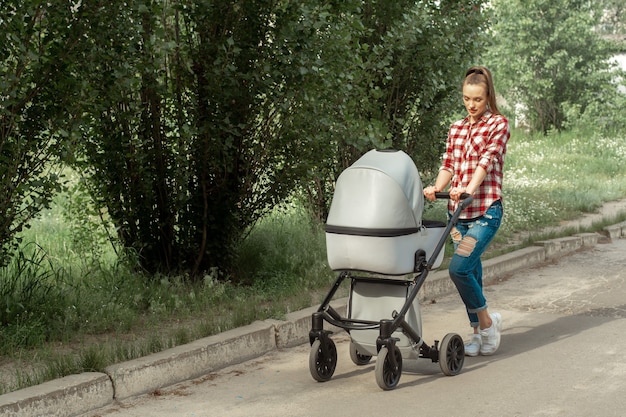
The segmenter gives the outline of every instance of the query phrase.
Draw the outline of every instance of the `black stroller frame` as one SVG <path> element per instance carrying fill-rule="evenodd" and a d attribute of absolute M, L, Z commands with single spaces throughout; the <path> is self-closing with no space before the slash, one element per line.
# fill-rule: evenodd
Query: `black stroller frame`
<path fill-rule="evenodd" d="M 429 259 L 424 250 L 420 249 L 415 252 L 414 275 L 413 280 L 397 281 L 395 285 L 410 285 L 405 302 L 400 311 L 393 311 L 390 317 L 378 321 L 357 319 L 342 316 L 330 303 L 344 280 L 350 279 L 353 284 L 360 281 L 374 282 L 379 281 L 389 284 L 390 280 L 354 275 L 352 271 L 341 271 L 333 285 L 318 309 L 312 315 L 312 326 L 308 336 L 311 346 L 309 366 L 312 377 L 319 382 L 329 381 L 335 372 L 337 360 L 337 348 L 331 337 L 333 331 L 324 329 L 324 322 L 350 332 L 356 330 L 380 330 L 376 342 L 377 359 L 375 367 L 376 381 L 381 389 L 390 390 L 397 386 L 402 372 L 402 355 L 395 343 L 400 340 L 393 334 L 399 329 L 410 341 L 412 346 L 419 346 L 419 358 L 429 359 L 434 363 L 438 362 L 443 373 L 450 376 L 459 374 L 463 366 L 465 353 L 463 340 L 458 334 L 448 333 L 441 341 L 435 340 L 433 345 L 426 344 L 419 333 L 406 319 L 406 315 L 427 278 L 452 229 L 456 224 L 462 211 L 472 202 L 472 196 L 464 194 L 460 203 L 450 218 L 442 235 Z M 367 365 L 373 356 L 360 353 L 352 342 L 350 348 L 350 356 L 355 365 Z M 449 193 L 435 193 L 438 199 L 450 199 Z"/>

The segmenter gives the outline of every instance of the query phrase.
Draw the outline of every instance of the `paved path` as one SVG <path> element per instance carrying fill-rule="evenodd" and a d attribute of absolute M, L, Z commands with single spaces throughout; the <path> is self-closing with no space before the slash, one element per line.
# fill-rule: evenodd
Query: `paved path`
<path fill-rule="evenodd" d="M 485 289 L 492 311 L 501 311 L 504 318 L 504 329 L 501 348 L 494 357 L 467 358 L 462 373 L 453 377 L 443 376 L 438 365 L 425 360 L 406 361 L 398 387 L 392 391 L 382 391 L 375 382 L 374 363 L 359 368 L 350 361 L 348 353 L 348 336 L 335 336 L 339 352 L 337 369 L 332 379 L 325 383 L 314 382 L 308 370 L 309 344 L 271 352 L 261 357 L 146 395 L 125 400 L 84 415 L 92 417 L 239 416 L 298 417 L 322 415 L 370 416 L 382 413 L 397 416 L 429 415 L 434 416 L 623 416 L 626 408 L 626 361 L 623 354 L 626 338 L 626 239 L 614 239 L 611 243 L 597 244 L 541 266 L 519 271 Z M 441 339 L 448 331 L 467 336 L 466 315 L 456 294 L 437 299 L 435 303 L 422 306 L 423 335 L 426 340 Z"/>

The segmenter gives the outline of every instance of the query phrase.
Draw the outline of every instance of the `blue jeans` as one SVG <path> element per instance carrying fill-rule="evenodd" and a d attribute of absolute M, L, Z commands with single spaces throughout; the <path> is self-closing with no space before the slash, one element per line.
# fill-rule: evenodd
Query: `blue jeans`
<path fill-rule="evenodd" d="M 500 201 L 495 201 L 482 217 L 470 220 L 459 220 L 450 232 L 454 246 L 454 252 L 449 267 L 449 273 L 466 307 L 471 327 L 479 327 L 478 317 L 476 313 L 487 308 L 487 303 L 483 293 L 482 270 L 482 263 L 480 258 L 499 229 L 503 215 L 503 208 Z"/>

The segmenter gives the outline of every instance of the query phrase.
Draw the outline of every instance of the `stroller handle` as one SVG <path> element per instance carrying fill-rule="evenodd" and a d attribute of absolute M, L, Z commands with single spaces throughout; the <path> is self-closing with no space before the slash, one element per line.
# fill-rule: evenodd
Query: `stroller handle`
<path fill-rule="evenodd" d="M 471 203 L 473 200 L 473 196 L 467 193 L 462 193 L 461 196 L 461 205 L 462 209 L 464 209 L 468 207 Z M 449 199 L 450 197 L 450 193 L 448 192 L 436 192 L 434 196 L 438 199 Z"/>

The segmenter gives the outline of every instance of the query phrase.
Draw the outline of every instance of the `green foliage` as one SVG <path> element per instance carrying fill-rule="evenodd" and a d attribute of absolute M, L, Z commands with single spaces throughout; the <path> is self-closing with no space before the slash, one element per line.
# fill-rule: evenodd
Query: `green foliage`
<path fill-rule="evenodd" d="M 225 278 L 233 271 L 236 244 L 246 229 L 298 188 L 304 190 L 319 219 L 324 220 L 336 176 L 367 149 L 393 146 L 420 155 L 423 166 L 440 154 L 445 128 L 441 117 L 447 111 L 468 55 L 476 49 L 476 36 L 485 22 L 479 10 L 482 0 L 462 6 L 455 2 L 374 1 L 322 2 L 265 2 L 202 1 L 180 4 L 130 2 L 130 7 L 109 7 L 105 13 L 93 3 L 79 6 L 86 38 L 80 69 L 83 79 L 83 172 L 91 181 L 91 190 L 98 204 L 106 208 L 117 228 L 122 244 L 136 254 L 140 266 L 149 273 L 189 272 L 196 279 L 216 266 Z"/>
<path fill-rule="evenodd" d="M 219 279 L 227 279 L 236 269 L 237 245 L 248 229 L 293 192 L 309 205 L 319 222 L 324 220 L 336 178 L 343 169 L 370 148 L 393 147 L 407 151 L 427 177 L 437 164 L 450 115 L 460 107 L 458 85 L 461 72 L 483 54 L 488 15 L 487 2 L 354 0 L 333 3 L 307 0 L 301 2 L 200 0 L 185 3 L 152 1 L 75 2 L 60 0 L 47 3 L 14 0 L 5 5 L 2 23 L 7 35 L 0 40 L 2 106 L 0 110 L 0 166 L 4 199 L 0 203 L 0 243 L 4 249 L 33 216 L 47 206 L 59 187 L 59 161 L 68 160 L 78 169 L 91 198 L 67 203 L 67 214 L 73 217 L 75 246 L 87 241 L 92 232 L 109 240 L 107 221 L 111 218 L 126 259 L 136 259 L 135 267 L 149 274 L 187 274 L 198 280 L 217 267 Z M 502 37 L 506 53 L 498 79 L 522 80 L 509 89 L 531 99 L 527 107 L 553 119 L 540 121 L 541 129 L 599 115 L 607 98 L 608 75 L 597 61 L 609 51 L 585 31 L 593 21 L 588 2 L 563 1 L 554 7 L 534 0 L 529 19 L 513 16 L 495 29 L 505 35 L 510 28 L 518 37 Z M 539 65 L 506 67 L 521 56 Z M 572 94 L 575 85 L 585 89 L 585 94 Z M 500 10 L 503 17 L 520 5 Z M 517 68 L 525 68 L 524 77 L 517 77 Z M 611 121 L 614 131 L 621 126 Z"/>
<path fill-rule="evenodd" d="M 604 34 L 621 36 L 622 40 L 626 40 L 626 4 L 621 0 L 602 0 L 601 3 L 603 11 L 600 21 L 600 31 Z"/>
<path fill-rule="evenodd" d="M 599 3 L 577 0 L 501 0 L 492 2 L 497 18 L 493 28 L 494 40 L 489 52 L 489 59 L 500 83 L 501 91 L 508 101 L 522 106 L 525 121 L 532 130 L 545 133 L 552 129 L 560 130 L 565 126 L 567 109 L 576 105 L 583 114 L 592 103 L 608 104 L 613 97 L 617 87 L 609 60 L 614 52 L 612 45 L 601 38 L 595 30 L 600 14 Z"/>
<path fill-rule="evenodd" d="M 626 90 L 626 71 L 620 71 L 620 75 L 614 79 L 622 85 L 618 90 L 612 86 L 603 92 L 601 100 L 593 100 L 587 103 L 584 107 L 579 104 L 564 104 L 563 107 L 566 120 L 563 127 L 589 137 L 600 136 L 611 137 L 619 136 L 626 128 Z"/>
<path fill-rule="evenodd" d="M 96 264 L 103 262 L 115 263 L 118 259 L 118 243 L 115 237 L 115 232 L 109 219 L 102 207 L 97 207 L 90 195 L 86 181 L 71 170 L 67 169 L 63 172 L 67 180 L 66 187 L 52 199 L 54 210 L 44 210 L 40 215 L 42 221 L 51 217 L 61 217 L 67 226 L 67 230 L 59 231 L 60 236 L 71 253 L 80 253 L 83 265 Z"/>
<path fill-rule="evenodd" d="M 319 224 L 311 221 L 309 212 L 298 205 L 282 205 L 269 216 L 259 222 L 251 233 L 241 244 L 238 249 L 238 261 L 235 278 L 237 282 L 252 286 L 263 292 L 295 295 L 301 293 L 308 299 L 311 290 L 316 289 L 320 282 L 327 282 L 330 277 L 325 258 L 325 241 Z"/>
<path fill-rule="evenodd" d="M 234 245 L 245 229 L 290 193 L 301 174 L 302 147 L 284 132 L 284 126 L 306 97 L 305 79 L 314 69 L 319 49 L 309 47 L 314 38 L 323 36 L 332 7 L 305 3 L 200 1 L 186 4 L 131 3 L 131 7 L 110 7 L 105 14 L 92 4 L 80 6 L 90 44 L 86 45 L 82 71 L 86 84 L 83 153 L 83 172 L 91 181 L 91 190 L 98 204 L 105 207 L 116 225 L 122 244 L 135 252 L 142 268 L 151 273 L 187 271 L 197 278 L 215 266 L 227 273 L 232 266 Z"/>
<path fill-rule="evenodd" d="M 416 160 L 420 169 L 427 170 L 438 167 L 446 133 L 452 113 L 461 106 L 460 85 L 463 73 L 483 51 L 481 45 L 486 38 L 483 31 L 486 27 L 488 14 L 483 10 L 485 2 L 479 1 L 463 2 L 446 1 L 442 2 L 407 2 L 403 5 L 393 2 L 397 17 L 387 11 L 382 16 L 395 18 L 389 22 L 376 16 L 370 20 L 373 34 L 370 40 L 376 53 L 370 63 L 377 77 L 377 84 L 381 92 L 381 97 L 376 103 L 390 136 L 392 147 L 404 150 Z M 380 67 L 381 61 L 387 65 Z"/>
<path fill-rule="evenodd" d="M 395 148 L 404 150 L 418 161 L 420 169 L 427 172 L 437 165 L 442 150 L 450 112 L 461 103 L 458 93 L 461 75 L 470 62 L 470 57 L 478 55 L 482 28 L 487 24 L 486 15 L 481 12 L 483 1 L 464 2 L 366 1 L 357 5 L 350 14 L 345 13 L 334 17 L 319 47 L 320 59 L 315 68 L 323 72 L 323 78 L 313 78 L 303 111 L 291 115 L 289 133 L 307 153 L 299 162 L 308 169 L 301 185 L 303 198 L 319 221 L 324 221 L 329 207 L 334 183 L 340 173 L 366 151 L 372 148 Z M 302 139 L 302 132 L 309 136 Z"/>
<path fill-rule="evenodd" d="M 10 352 L 12 349 L 37 346 L 48 340 L 51 334 L 49 324 L 50 320 L 54 320 L 62 314 L 64 304 L 56 302 L 63 296 L 63 290 L 58 286 L 54 276 L 46 266 L 46 254 L 41 248 L 33 244 L 28 244 L 13 257 L 8 267 L 0 269 L 0 353 Z"/>
<path fill-rule="evenodd" d="M 74 64 L 78 34 L 76 30 L 77 17 L 64 1 L 43 2 L 26 0 L 21 1 L 2 2 L 0 21 L 3 30 L 0 39 L 0 191 L 0 266 L 8 262 L 8 255 L 14 249 L 16 236 L 41 209 L 49 206 L 50 200 L 60 187 L 58 160 L 71 156 L 71 129 L 74 119 L 75 100 L 77 93 Z"/>

